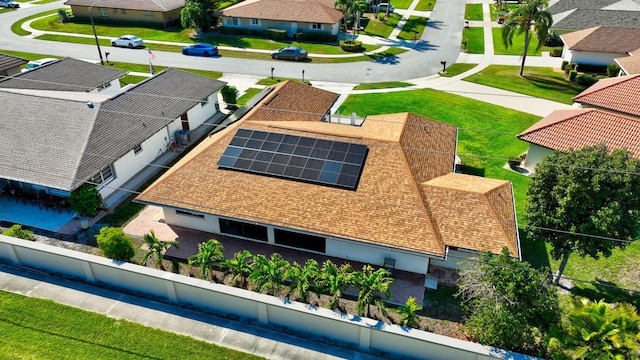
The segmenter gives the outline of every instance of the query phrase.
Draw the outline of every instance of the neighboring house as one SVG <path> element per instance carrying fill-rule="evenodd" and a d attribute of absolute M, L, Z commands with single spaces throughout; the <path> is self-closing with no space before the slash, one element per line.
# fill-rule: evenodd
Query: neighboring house
<path fill-rule="evenodd" d="M 3 135 L 3 140 L 0 144 L 0 188 L 9 185 L 14 189 L 41 191 L 58 196 L 65 197 L 86 182 L 96 183 L 101 194 L 105 198 L 161 155 L 168 150 L 177 131 L 194 129 L 218 113 L 217 92 L 226 83 L 175 69 L 168 69 L 113 97 L 102 94 L 85 92 L 12 89 L 0 89 L 0 106 L 3 110 L 4 121 L 0 122 L 0 131 Z"/>
<path fill-rule="evenodd" d="M 11 76 L 21 73 L 21 66 L 29 62 L 27 60 L 22 58 L 4 54 L 0 54 L 0 77 Z"/>
<path fill-rule="evenodd" d="M 427 275 L 430 265 L 457 268 L 460 260 L 478 251 L 500 252 L 505 245 L 515 257 L 521 257 L 511 182 L 453 173 L 457 135 L 457 127 L 408 113 L 369 116 L 359 125 L 346 125 L 327 121 L 326 113 L 338 95 L 307 87 L 313 96 L 299 90 L 299 85 L 274 89 L 246 117 L 206 139 L 185 158 L 136 198 L 138 202 L 161 206 L 168 224 L 292 248 L 377 265 L 394 264 L 396 269 Z M 315 110 L 297 113 L 294 108 Z"/>
<path fill-rule="evenodd" d="M 120 83 L 119 79 L 124 76 L 126 72 L 109 67 L 97 65 L 89 62 L 67 57 L 52 63 L 43 65 L 28 71 L 17 74 L 10 78 L 0 79 L 0 89 L 6 88 L 28 90 L 62 91 L 114 94 L 121 92 Z"/>
<path fill-rule="evenodd" d="M 640 75 L 603 79 L 574 98 L 575 102 L 580 104 L 584 108 L 567 110 L 557 110 L 541 120 L 516 137 L 529 143 L 529 148 L 523 167 L 534 171 L 536 164 L 540 162 L 544 156 L 551 155 L 555 150 L 562 151 L 568 151 L 586 146 L 593 146 L 604 142 L 609 149 L 626 148 L 636 157 L 640 158 L 640 104 L 637 100 L 640 92 Z"/>
<path fill-rule="evenodd" d="M 289 37 L 293 37 L 297 32 L 314 32 L 338 35 L 343 13 L 334 8 L 334 1 L 324 0 L 246 0 L 220 11 L 217 15 L 221 17 L 223 26 L 230 28 L 240 28 L 252 30 L 260 30 L 273 29 L 286 30 Z"/>
<path fill-rule="evenodd" d="M 601 26 L 559 35 L 564 43 L 563 54 L 563 59 L 570 63 L 584 64 L 600 66 L 604 66 L 616 63 L 616 58 L 627 56 L 633 51 L 640 50 L 640 28 L 605 27 Z"/>
<path fill-rule="evenodd" d="M 640 27 L 640 2 L 637 0 L 551 0 L 547 11 L 551 13 L 553 18 L 553 28 L 561 33 L 569 31 L 581 30 L 597 26 L 625 27 L 634 28 Z"/>
<path fill-rule="evenodd" d="M 91 15 L 95 23 L 126 24 L 145 24 L 165 27 L 180 24 L 180 13 L 185 4 L 185 0 L 102 0 L 98 1 L 94 0 L 68 0 L 63 4 L 71 6 L 74 17 L 89 20 L 89 10 L 91 7 Z"/>
<path fill-rule="evenodd" d="M 631 75 L 640 74 L 640 49 L 628 53 L 629 56 L 614 59 L 616 63 L 620 66 L 620 75 L 622 76 L 627 75 Z"/>

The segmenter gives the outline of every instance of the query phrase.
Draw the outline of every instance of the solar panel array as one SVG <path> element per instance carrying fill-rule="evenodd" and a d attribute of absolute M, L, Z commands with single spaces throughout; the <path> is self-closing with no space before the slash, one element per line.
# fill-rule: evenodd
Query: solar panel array
<path fill-rule="evenodd" d="M 350 189 L 356 189 L 368 150 L 366 145 L 301 136 L 240 128 L 236 133 L 217 163 L 218 167 L 274 176 Z"/>

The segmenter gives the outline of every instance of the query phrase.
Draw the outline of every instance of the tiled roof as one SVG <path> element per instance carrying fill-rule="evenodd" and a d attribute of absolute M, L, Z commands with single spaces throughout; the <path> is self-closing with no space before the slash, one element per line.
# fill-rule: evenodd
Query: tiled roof
<path fill-rule="evenodd" d="M 636 51 L 629 52 L 629 56 L 614 59 L 616 62 L 626 74 L 631 75 L 640 74 L 640 49 L 634 50 Z"/>
<path fill-rule="evenodd" d="M 554 150 L 568 151 L 586 146 L 593 146 L 604 142 L 609 149 L 626 148 L 636 157 L 640 158 L 640 120 L 596 109 L 573 109 L 569 110 L 557 110 L 541 120 L 517 136 L 521 140 Z"/>
<path fill-rule="evenodd" d="M 71 6 L 84 6 L 89 7 L 93 5 L 96 7 L 146 11 L 166 12 L 184 7 L 186 1 L 182 0 L 102 0 L 98 3 L 94 0 L 68 0 L 63 4 Z"/>
<path fill-rule="evenodd" d="M 21 66 L 22 65 L 28 63 L 28 60 L 18 57 L 4 54 L 0 54 L 0 71 L 6 71 L 6 70 Z"/>
<path fill-rule="evenodd" d="M 333 2 L 313 0 L 246 0 L 223 10 L 219 14 L 229 17 L 248 18 L 252 18 L 268 20 L 292 21 L 303 22 L 333 24 L 339 21 L 343 18 L 343 13 L 333 7 Z"/>
<path fill-rule="evenodd" d="M 575 102 L 605 109 L 612 110 L 638 117 L 640 117 L 640 102 L 637 100 L 640 99 L 640 75 L 632 75 L 628 76 L 602 79 L 572 99 Z"/>
<path fill-rule="evenodd" d="M 225 84 L 220 81 L 173 69 L 168 69 L 124 93 L 89 108 L 84 101 L 78 101 L 12 93 L 0 90 L 0 104 L 4 118 L 12 121 L 0 121 L 0 131 L 3 135 L 3 140 L 0 144 L 0 165 L 0 178 L 4 178 L 33 183 L 68 191 L 72 190 L 142 142 Z"/>
<path fill-rule="evenodd" d="M 43 90 L 66 91 L 78 91 L 82 92 L 89 91 L 123 76 L 127 73 L 113 68 L 103 66 L 72 58 L 67 57 L 53 63 L 44 65 L 28 71 L 0 80 L 0 88 L 30 89 Z"/>
<path fill-rule="evenodd" d="M 333 105 L 338 98 L 339 94 L 309 86 L 289 80 L 273 86 L 273 90 L 251 110 L 243 118 L 255 121 L 321 121 L 330 110 Z M 305 92 L 305 96 L 300 96 L 300 92 Z"/>
<path fill-rule="evenodd" d="M 510 181 L 491 179 L 468 175 L 451 173 L 431 180 L 422 185 L 429 207 L 435 220 L 443 242 L 447 245 L 462 248 L 500 253 L 503 246 L 507 246 L 513 256 L 520 256 L 518 235 L 515 214 L 513 210 L 513 193 Z"/>
<path fill-rule="evenodd" d="M 560 35 L 566 47 L 574 51 L 584 51 L 606 53 L 614 53 L 625 54 L 636 49 L 640 48 L 640 28 L 608 27 L 595 27 Z"/>
<path fill-rule="evenodd" d="M 208 138 L 138 197 L 139 201 L 260 223 L 301 230 L 313 233 L 438 256 L 444 256 L 443 236 L 436 226 L 432 214 L 439 212 L 424 201 L 425 195 L 420 183 L 452 171 L 457 131 L 455 127 L 407 113 L 368 116 L 360 127 L 315 121 L 254 121 L 243 119 L 232 128 L 228 128 Z M 218 168 L 216 162 L 225 150 L 238 127 L 336 140 L 367 145 L 369 150 L 359 183 L 355 190 L 347 190 L 308 183 Z M 468 205 L 453 198 L 451 207 L 456 208 L 463 214 Z M 477 244 L 459 239 L 459 247 L 472 248 Z M 487 186 L 485 180 L 478 178 L 478 183 Z M 460 222 L 471 218 L 460 215 Z M 498 187 L 505 185 L 501 183 L 488 185 Z"/>
<path fill-rule="evenodd" d="M 636 0 L 559 0 L 550 5 L 547 10 L 553 15 L 553 28 L 564 30 L 578 30 L 590 28 L 596 26 L 604 26 L 637 28 L 640 27 L 640 3 Z"/>

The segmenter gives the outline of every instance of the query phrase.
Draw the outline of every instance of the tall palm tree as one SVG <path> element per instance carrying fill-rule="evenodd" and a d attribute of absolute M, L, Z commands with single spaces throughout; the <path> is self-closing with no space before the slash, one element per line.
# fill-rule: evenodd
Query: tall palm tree
<path fill-rule="evenodd" d="M 141 265 L 146 265 L 147 261 L 152 257 L 155 256 L 156 260 L 155 264 L 157 268 L 165 270 L 164 269 L 162 262 L 164 258 L 164 254 L 169 247 L 172 246 L 179 247 L 178 243 L 174 241 L 161 241 L 156 237 L 153 229 L 151 229 L 149 233 L 144 235 L 142 240 L 148 247 L 147 252 L 141 262 Z"/>
<path fill-rule="evenodd" d="M 329 304 L 329 308 L 333 309 L 341 306 L 339 301 L 345 288 L 353 284 L 353 269 L 350 264 L 344 264 L 339 267 L 329 260 L 326 260 L 323 264 L 319 281 L 322 291 L 328 293 L 331 297 Z"/>
<path fill-rule="evenodd" d="M 206 242 L 200 243 L 198 246 L 198 253 L 190 257 L 188 261 L 189 265 L 198 266 L 201 271 L 201 278 L 206 279 L 210 274 L 213 275 L 213 269 L 217 263 L 224 259 L 224 247 L 220 242 L 214 239 L 211 239 Z"/>
<path fill-rule="evenodd" d="M 553 22 L 552 16 L 549 12 L 545 10 L 548 6 L 548 0 L 524 0 L 518 7 L 510 11 L 502 27 L 502 37 L 505 49 L 512 45 L 513 37 L 524 33 L 524 48 L 522 56 L 522 62 L 520 70 L 520 76 L 523 76 L 525 62 L 530 41 L 530 37 L 532 30 L 537 42 L 536 50 L 540 49 L 547 37 Z"/>
<path fill-rule="evenodd" d="M 334 5 L 335 8 L 343 13 L 343 22 L 345 26 L 345 31 L 347 28 L 347 19 L 346 19 L 348 15 L 351 11 L 353 3 L 354 0 L 335 0 Z"/>
<path fill-rule="evenodd" d="M 252 253 L 245 249 L 239 252 L 236 252 L 232 258 L 225 260 L 223 260 L 222 264 L 227 270 L 233 274 L 230 284 L 231 286 L 235 286 L 239 279 L 241 287 L 245 287 L 246 283 L 246 279 L 251 273 L 252 268 L 251 263 Z"/>
<path fill-rule="evenodd" d="M 283 258 L 279 253 L 273 253 L 271 258 L 267 258 L 263 255 L 260 254 L 255 256 L 252 265 L 252 272 L 248 278 L 255 291 L 260 293 L 266 290 L 267 294 L 277 295 L 282 288 L 286 279 L 286 274 L 290 266 L 289 262 Z"/>
<path fill-rule="evenodd" d="M 397 310 L 400 316 L 400 325 L 409 327 L 416 328 L 418 324 L 418 311 L 422 310 L 422 306 L 418 305 L 415 297 L 409 297 L 404 305 L 398 307 Z"/>
<path fill-rule="evenodd" d="M 297 262 L 294 262 L 287 272 L 286 277 L 291 279 L 291 283 L 288 295 L 296 294 L 301 302 L 308 302 L 310 289 L 315 285 L 319 275 L 319 267 L 318 262 L 314 259 L 310 259 L 305 262 L 304 266 L 299 265 Z"/>
<path fill-rule="evenodd" d="M 372 304 L 376 305 L 379 311 L 385 316 L 387 315 L 386 307 L 383 300 L 383 296 L 388 300 L 391 295 L 390 289 L 394 284 L 394 279 L 390 277 L 391 273 L 387 270 L 382 268 L 375 270 L 368 264 L 363 267 L 362 271 L 354 273 L 354 285 L 360 289 L 356 305 L 356 309 L 360 315 L 364 315 L 370 318 L 370 307 Z"/>
<path fill-rule="evenodd" d="M 563 355 L 573 359 L 637 359 L 640 352 L 640 318 L 635 307 L 626 303 L 618 304 L 609 304 L 601 300 L 596 303 L 584 298 L 574 301 L 569 311 L 567 321 L 563 324 L 564 332 L 559 338 L 552 338 L 550 345 L 553 355 Z"/>
<path fill-rule="evenodd" d="M 355 36 L 356 32 L 360 27 L 360 21 L 361 13 L 366 11 L 368 9 L 369 5 L 366 0 L 352 0 L 352 9 L 353 13 L 354 25 L 352 35 L 352 41 L 355 41 Z"/>

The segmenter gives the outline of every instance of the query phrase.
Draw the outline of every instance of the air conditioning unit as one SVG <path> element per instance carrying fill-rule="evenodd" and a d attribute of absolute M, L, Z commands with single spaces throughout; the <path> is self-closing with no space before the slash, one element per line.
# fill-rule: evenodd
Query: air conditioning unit
<path fill-rule="evenodd" d="M 175 134 L 176 144 L 180 146 L 187 146 L 189 142 L 189 131 L 187 130 L 177 130 Z"/>

